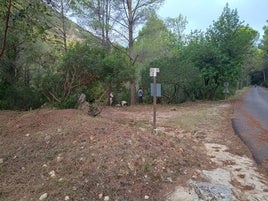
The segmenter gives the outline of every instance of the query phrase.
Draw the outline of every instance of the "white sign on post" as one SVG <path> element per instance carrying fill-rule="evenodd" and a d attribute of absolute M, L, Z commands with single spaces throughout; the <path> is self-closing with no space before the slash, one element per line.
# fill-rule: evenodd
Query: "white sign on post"
<path fill-rule="evenodd" d="M 154 95 L 153 100 L 153 132 L 156 132 L 156 101 L 157 91 L 156 78 L 158 71 L 159 73 L 159 68 L 150 68 L 150 76 L 153 77 L 154 82 L 153 85 L 153 97 Z"/>
<path fill-rule="evenodd" d="M 159 68 L 150 68 L 150 76 L 152 77 L 156 77 L 157 73 L 159 72 Z"/>

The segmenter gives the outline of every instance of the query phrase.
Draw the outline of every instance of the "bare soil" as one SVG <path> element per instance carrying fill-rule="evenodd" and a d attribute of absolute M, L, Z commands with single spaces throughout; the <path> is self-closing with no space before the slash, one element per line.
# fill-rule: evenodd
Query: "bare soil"
<path fill-rule="evenodd" d="M 39 199 L 45 192 L 49 196 L 44 200 L 98 200 L 139 201 L 144 199 L 161 201 L 166 199 L 166 194 L 179 185 L 183 187 L 190 178 L 198 178 L 197 169 L 207 170 L 214 169 L 217 165 L 213 163 L 207 153 L 204 143 L 214 143 L 228 145 L 230 153 L 251 158 L 249 150 L 233 132 L 231 122 L 233 111 L 231 102 L 198 102 L 179 105 L 157 105 L 157 133 L 152 133 L 152 105 L 140 105 L 128 107 L 106 107 L 98 117 L 93 118 L 79 110 L 65 110 L 43 109 L 24 112 L 10 111 L 0 111 L 0 200 L 10 201 L 19 200 L 26 201 Z"/>

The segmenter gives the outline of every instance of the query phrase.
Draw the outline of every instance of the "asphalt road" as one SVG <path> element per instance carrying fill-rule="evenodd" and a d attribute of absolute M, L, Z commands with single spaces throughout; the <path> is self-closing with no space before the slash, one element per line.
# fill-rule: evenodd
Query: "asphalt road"
<path fill-rule="evenodd" d="M 256 86 L 258 87 L 251 87 L 245 95 L 239 104 L 234 108 L 234 112 L 235 116 L 232 120 L 234 130 L 245 143 L 249 148 L 256 162 L 263 165 L 268 168 L 268 90 L 264 88 Z"/>

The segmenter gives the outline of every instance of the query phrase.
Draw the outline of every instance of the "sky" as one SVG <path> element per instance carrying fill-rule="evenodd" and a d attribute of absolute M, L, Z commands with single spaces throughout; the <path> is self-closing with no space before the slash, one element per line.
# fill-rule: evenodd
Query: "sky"
<path fill-rule="evenodd" d="M 165 2 L 159 10 L 158 13 L 160 17 L 164 19 L 168 17 L 178 17 L 180 13 L 187 19 L 188 23 L 186 29 L 186 33 L 196 29 L 204 31 L 211 25 L 213 25 L 213 21 L 217 21 L 222 12 L 227 2 L 231 9 L 237 9 L 240 21 L 244 21 L 244 24 L 249 26 L 259 32 L 261 38 L 263 35 L 263 26 L 268 25 L 266 21 L 268 18 L 268 0 L 165 0 Z"/>

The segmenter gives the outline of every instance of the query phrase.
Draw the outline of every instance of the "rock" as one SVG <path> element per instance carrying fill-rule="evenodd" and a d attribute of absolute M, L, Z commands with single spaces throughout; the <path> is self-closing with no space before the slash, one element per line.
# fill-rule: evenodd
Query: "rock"
<path fill-rule="evenodd" d="M 57 162 L 61 162 L 63 159 L 64 158 L 60 155 L 62 154 L 59 154 L 56 159 Z"/>
<path fill-rule="evenodd" d="M 49 174 L 51 178 L 55 178 L 56 177 L 55 172 L 54 170 L 53 170 L 49 172 Z"/>
<path fill-rule="evenodd" d="M 109 196 L 105 196 L 104 199 L 104 201 L 109 201 L 110 197 L 109 199 Z"/>
<path fill-rule="evenodd" d="M 82 95 L 81 93 L 78 99 L 78 107 L 77 108 L 87 113 L 89 109 L 89 104 L 86 100 L 86 95 L 82 93 Z"/>
<path fill-rule="evenodd" d="M 146 194 L 144 197 L 145 200 L 148 200 L 149 198 L 148 194 L 147 196 Z"/>
<path fill-rule="evenodd" d="M 167 196 L 167 201 L 199 201 L 198 195 L 194 192 L 194 189 L 190 189 L 182 187 L 177 187 L 175 192 L 172 193 Z"/>
<path fill-rule="evenodd" d="M 72 189 L 74 191 L 78 190 L 77 189 L 77 187 L 73 186 Z"/>
<path fill-rule="evenodd" d="M 45 141 L 49 141 L 51 138 L 51 136 L 47 135 L 45 137 Z"/>
<path fill-rule="evenodd" d="M 171 184 L 173 181 L 171 177 L 167 177 L 167 182 L 168 180 Z"/>
<path fill-rule="evenodd" d="M 153 130 L 153 134 L 158 135 L 162 133 L 161 129 L 156 128 L 154 129 Z"/>
<path fill-rule="evenodd" d="M 231 201 L 233 200 L 232 191 L 231 189 L 224 185 L 217 184 L 213 184 L 206 182 L 198 182 L 194 183 L 194 188 L 196 193 L 199 197 L 200 198 L 204 200 L 223 201 Z"/>
<path fill-rule="evenodd" d="M 4 161 L 4 159 L 2 158 L 0 158 L 0 163 L 1 165 Z"/>
<path fill-rule="evenodd" d="M 45 193 L 40 196 L 39 200 L 44 200 L 49 196 L 47 195 L 49 194 Z"/>
<path fill-rule="evenodd" d="M 81 104 L 82 103 L 86 101 L 86 95 L 83 93 L 81 93 L 78 100 Z"/>
<path fill-rule="evenodd" d="M 121 101 L 121 106 L 123 106 L 123 107 L 128 105 L 127 101 L 123 101 L 125 100 Z"/>
<path fill-rule="evenodd" d="M 201 176 L 209 182 L 215 184 L 221 184 L 226 186 L 230 188 L 232 188 L 231 183 L 232 178 L 231 175 L 230 171 L 225 169 L 219 168 L 216 169 L 208 171 L 205 170 L 201 171 Z"/>
<path fill-rule="evenodd" d="M 70 200 L 69 196 L 65 196 L 65 199 L 63 200 L 67 201 Z"/>
<path fill-rule="evenodd" d="M 78 109 L 79 109 L 85 112 L 86 114 L 88 112 L 89 108 L 89 104 L 86 100 L 85 102 L 79 104 Z"/>

